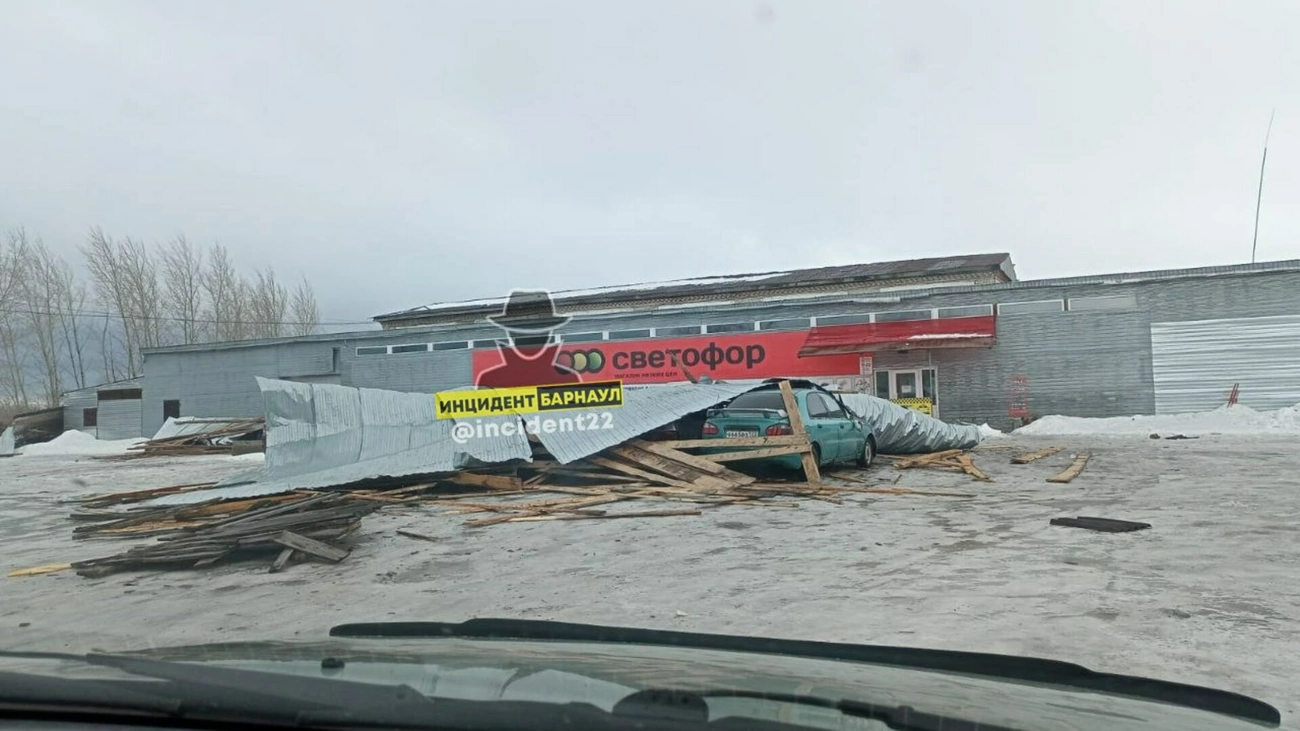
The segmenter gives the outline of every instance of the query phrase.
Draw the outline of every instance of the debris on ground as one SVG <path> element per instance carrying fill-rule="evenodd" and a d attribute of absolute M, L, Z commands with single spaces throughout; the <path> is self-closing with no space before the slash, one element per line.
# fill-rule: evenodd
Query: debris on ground
<path fill-rule="evenodd" d="M 295 556 L 337 563 L 349 556 L 349 541 L 366 515 L 387 508 L 435 507 L 441 515 L 463 517 L 462 528 L 473 529 L 511 523 L 701 516 L 708 509 L 725 506 L 798 508 L 805 499 L 840 505 L 845 495 L 903 495 L 974 498 L 972 493 L 906 489 L 838 474 L 822 475 L 787 381 L 779 387 L 789 407 L 792 434 L 733 438 L 649 440 L 644 435 L 625 439 L 581 458 L 564 460 L 560 451 L 537 435 L 527 435 L 523 457 L 494 463 L 472 459 L 460 469 L 413 473 L 361 471 L 348 481 L 309 483 L 270 493 L 241 489 L 242 482 L 196 483 L 89 496 L 74 501 L 75 539 L 151 539 L 121 553 L 92 560 L 20 570 L 16 575 L 36 575 L 69 568 L 84 576 L 96 577 L 127 570 L 201 568 L 228 561 L 267 557 L 270 572 L 282 571 Z M 262 439 L 263 420 L 193 420 L 168 420 L 172 433 L 160 433 L 130 455 L 210 453 L 250 435 Z M 800 455 L 804 474 L 784 480 L 736 469 L 735 465 L 777 455 Z M 906 458 L 908 463 L 954 468 L 984 481 L 989 479 L 962 449 Z M 400 530 L 397 535 L 424 542 L 440 540 L 420 531 Z M 660 504 L 639 508 L 630 503 L 649 500 Z"/>
<path fill-rule="evenodd" d="M 1104 532 L 1129 532 L 1151 528 L 1151 524 L 1147 523 L 1104 518 L 1079 516 L 1075 518 L 1054 518 L 1050 520 L 1050 525 L 1081 528 Z"/>
<path fill-rule="evenodd" d="M 153 438 L 131 447 L 125 453 L 102 456 L 101 459 L 121 460 L 152 457 L 225 454 L 236 455 L 264 451 L 264 419 L 260 417 L 239 419 L 186 417 L 168 419 Z"/>
<path fill-rule="evenodd" d="M 899 470 L 922 468 L 955 471 L 965 473 L 980 481 L 991 482 L 992 478 L 976 466 L 970 453 L 961 449 L 952 449 L 915 456 L 899 456 L 893 455 L 881 457 L 894 460 L 894 467 Z"/>
<path fill-rule="evenodd" d="M 145 511 L 139 515 L 98 525 L 80 527 L 73 532 L 78 537 L 113 535 L 158 535 L 158 542 L 134 547 L 117 555 L 71 563 L 71 567 L 81 576 L 96 578 L 120 571 L 161 568 L 203 568 L 225 560 L 269 553 L 283 554 L 276 562 L 281 566 L 296 552 L 337 563 L 348 555 L 349 551 L 330 544 L 346 539 L 358 529 L 362 517 L 379 509 L 378 504 L 350 499 L 345 493 L 295 494 L 258 500 L 260 506 L 230 515 L 230 507 L 222 504 L 166 510 L 167 516 Z"/>
<path fill-rule="evenodd" d="M 1058 453 L 1064 450 L 1064 447 L 1058 446 L 1054 446 L 1014 456 L 1010 459 L 1012 464 L 1026 464 Z"/>
<path fill-rule="evenodd" d="M 1069 483 L 1083 471 L 1090 457 L 1090 453 L 1085 452 L 1074 455 L 1073 462 L 1063 471 L 1053 476 L 1046 478 L 1046 481 L 1052 483 Z"/>

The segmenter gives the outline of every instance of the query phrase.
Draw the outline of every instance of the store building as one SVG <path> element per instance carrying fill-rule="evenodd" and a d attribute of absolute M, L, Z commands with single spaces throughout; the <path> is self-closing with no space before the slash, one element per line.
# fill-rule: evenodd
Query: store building
<path fill-rule="evenodd" d="M 1017 281 L 1009 254 L 990 254 L 671 282 L 553 293 L 557 311 L 573 318 L 560 332 L 563 362 L 591 378 L 617 378 L 633 384 L 684 380 L 674 358 L 694 374 L 715 380 L 799 376 L 896 400 L 952 421 L 986 422 L 1005 428 L 1044 414 L 1100 416 L 1214 409 L 1238 383 L 1241 403 L 1262 409 L 1300 403 L 1300 261 L 1026 281 Z M 170 412 L 190 416 L 250 416 L 260 414 L 262 402 L 253 376 L 417 392 L 463 389 L 500 360 L 496 344 L 504 333 L 485 319 L 501 310 L 507 292 L 496 298 L 425 306 L 375 317 L 382 329 L 362 332 L 154 349 L 145 354 L 142 433 L 152 434 Z"/>

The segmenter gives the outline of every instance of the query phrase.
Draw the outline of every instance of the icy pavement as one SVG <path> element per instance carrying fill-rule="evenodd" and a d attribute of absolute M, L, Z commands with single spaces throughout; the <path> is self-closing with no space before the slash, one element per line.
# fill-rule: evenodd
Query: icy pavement
<path fill-rule="evenodd" d="M 1278 706 L 1288 719 L 1300 709 L 1300 580 L 1300 484 L 1295 437 L 1211 436 L 1182 442 L 1143 437 L 1010 437 L 990 441 L 975 462 L 995 479 L 991 484 L 932 470 L 903 471 L 898 486 L 979 494 L 971 499 L 905 495 L 850 495 L 841 506 L 808 500 L 795 509 L 738 506 L 705 511 L 700 517 L 518 523 L 471 530 L 430 508 L 391 510 L 365 519 L 356 551 L 340 565 L 296 564 L 276 575 L 257 562 L 196 571 L 121 574 L 91 581 L 69 572 L 0 582 L 0 647 L 11 649 L 121 649 L 212 641 L 318 638 L 333 624 L 360 621 L 515 617 L 1022 654 L 1075 661 L 1093 669 L 1203 684 L 1253 695 Z M 64 496 L 214 480 L 248 465 L 217 456 L 112 461 L 26 455 L 0 461 L 0 569 L 12 569 L 113 554 L 133 544 L 124 540 L 73 541 Z M 1139 520 L 1155 527 L 1135 533 L 1109 534 L 1048 525 L 1051 517 L 1081 515 Z M 1083 449 L 1094 453 L 1083 474 L 1067 486 L 1043 482 Z M 1028 465 L 1009 465 L 1008 444 L 1029 450 L 1055 444 L 1067 450 Z M 864 476 L 888 482 L 901 473 L 882 464 Z M 397 528 L 435 536 L 435 543 L 398 536 Z"/>

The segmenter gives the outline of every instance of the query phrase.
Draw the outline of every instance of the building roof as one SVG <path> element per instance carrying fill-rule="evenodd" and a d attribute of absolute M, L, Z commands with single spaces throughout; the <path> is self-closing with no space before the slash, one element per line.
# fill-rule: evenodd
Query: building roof
<path fill-rule="evenodd" d="M 1281 261 L 1069 277 L 959 286 L 947 285 L 887 286 L 869 294 L 855 294 L 846 289 L 842 290 L 790 294 L 774 293 L 758 298 L 700 303 L 575 309 L 568 306 L 556 307 L 561 314 L 588 317 L 615 318 L 660 313 L 665 315 L 702 306 L 734 306 L 755 309 L 782 304 L 895 303 L 942 294 L 1026 291 L 1056 287 L 1137 284 L 1173 280 L 1228 276 L 1243 276 L 1300 272 L 1300 260 Z M 199 352 L 268 346 L 294 343 L 360 341 L 378 339 L 410 338 L 425 334 L 436 334 L 466 329 L 466 323 L 458 322 L 385 329 L 324 333 L 307 336 L 287 336 L 277 338 L 169 346 L 144 349 L 145 354 L 162 353 Z M 488 308 L 483 314 L 493 314 L 500 310 Z"/>
<path fill-rule="evenodd" d="M 560 311 L 611 305 L 635 306 L 640 302 L 761 293 L 768 294 L 839 285 L 857 285 L 937 278 L 950 280 L 963 275 L 995 275 L 1001 281 L 1015 281 L 1015 274 L 1009 253 L 994 253 L 821 267 L 816 268 L 718 276 L 579 289 L 551 291 L 552 298 Z M 507 299 L 503 296 L 472 300 L 434 303 L 406 310 L 378 315 L 374 319 L 380 323 L 412 319 L 481 317 L 499 312 Z"/>

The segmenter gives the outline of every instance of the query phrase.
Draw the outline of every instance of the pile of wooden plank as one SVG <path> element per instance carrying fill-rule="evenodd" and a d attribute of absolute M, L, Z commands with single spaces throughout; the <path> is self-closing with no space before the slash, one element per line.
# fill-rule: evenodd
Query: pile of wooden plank
<path fill-rule="evenodd" d="M 164 517 L 157 508 L 132 517 L 93 526 L 83 526 L 78 529 L 81 537 L 113 535 L 157 535 L 157 542 L 134 547 L 117 555 L 73 563 L 69 566 L 82 576 L 99 577 L 125 570 L 206 567 L 228 559 L 245 558 L 261 554 L 279 554 L 271 568 L 278 570 L 298 552 L 336 563 L 346 557 L 350 551 L 330 543 L 345 540 L 358 529 L 362 517 L 378 509 L 378 504 L 354 500 L 341 493 L 295 493 L 263 500 L 263 507 L 227 514 L 215 510 L 220 504 L 169 510 Z"/>
<path fill-rule="evenodd" d="M 978 481 L 991 482 L 992 478 L 975 465 L 971 454 L 961 449 L 952 449 L 917 456 L 893 457 L 895 468 L 900 470 L 921 468 L 945 470 L 966 473 Z"/>
<path fill-rule="evenodd" d="M 123 460 L 152 457 L 227 454 L 237 454 L 260 451 L 264 451 L 264 421 L 261 417 L 240 420 L 212 419 L 208 429 L 199 432 L 154 439 L 130 447 L 124 454 L 101 456 L 100 459 Z M 187 424 L 204 423 L 203 419 L 187 419 Z"/>

